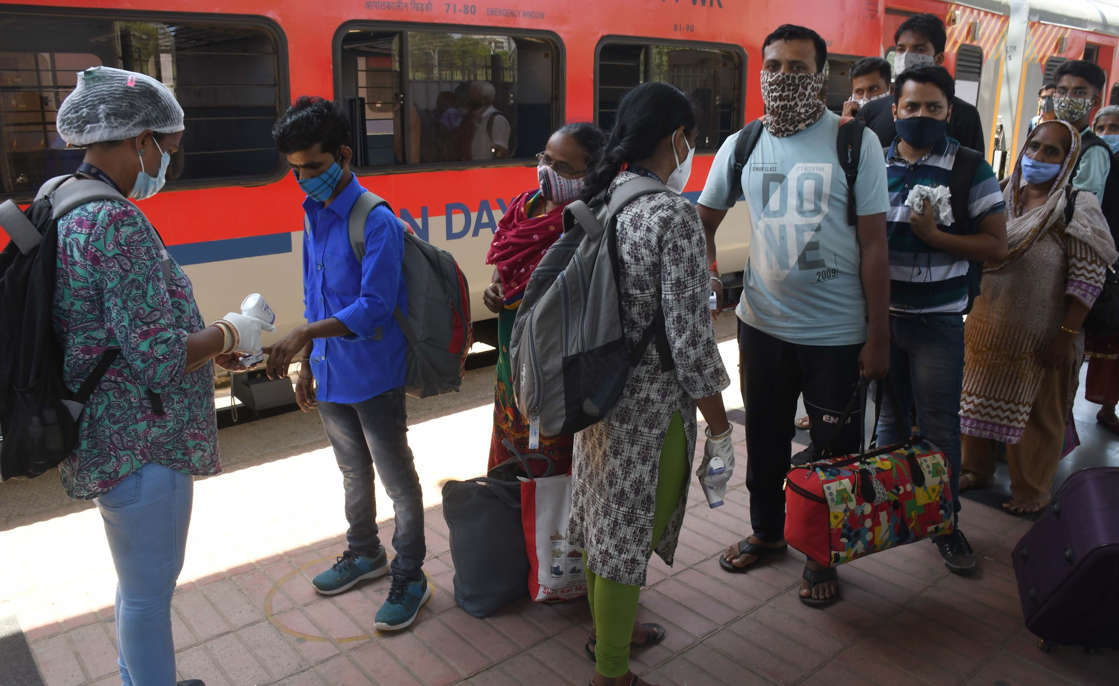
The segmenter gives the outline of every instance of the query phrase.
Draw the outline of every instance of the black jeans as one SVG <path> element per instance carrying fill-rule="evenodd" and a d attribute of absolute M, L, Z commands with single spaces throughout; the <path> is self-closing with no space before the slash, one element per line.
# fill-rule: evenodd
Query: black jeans
<path fill-rule="evenodd" d="M 750 492 L 750 513 L 754 536 L 770 543 L 784 538 L 785 501 L 784 480 L 789 469 L 798 393 L 803 393 L 805 406 L 811 421 L 811 438 L 816 449 L 842 453 L 858 451 L 862 443 L 864 399 L 859 397 L 857 409 L 842 427 L 839 421 L 858 387 L 859 375 L 858 357 L 863 344 L 836 346 L 812 346 L 789 343 L 768 335 L 739 321 L 738 326 L 742 394 L 746 409 L 747 485 Z"/>

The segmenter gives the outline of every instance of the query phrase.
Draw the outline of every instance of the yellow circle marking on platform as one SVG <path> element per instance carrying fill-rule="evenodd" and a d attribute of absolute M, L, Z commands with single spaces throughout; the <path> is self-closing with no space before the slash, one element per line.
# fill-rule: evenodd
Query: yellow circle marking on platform
<path fill-rule="evenodd" d="M 383 632 L 377 632 L 338 638 L 304 633 L 291 628 L 282 623 L 275 617 L 273 604 L 274 596 L 281 586 L 287 583 L 301 572 L 311 567 L 315 567 L 332 560 L 333 556 L 326 556 L 304 564 L 281 577 L 269 590 L 266 596 L 264 611 L 269 623 L 282 632 L 298 639 L 315 642 L 325 642 L 350 643 L 371 640 Z M 430 588 L 434 590 L 431 580 L 425 573 Z"/>

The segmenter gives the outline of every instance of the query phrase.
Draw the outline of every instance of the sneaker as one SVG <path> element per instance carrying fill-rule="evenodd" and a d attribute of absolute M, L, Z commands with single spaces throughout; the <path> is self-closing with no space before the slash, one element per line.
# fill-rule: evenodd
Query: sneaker
<path fill-rule="evenodd" d="M 334 595 L 347 591 L 362 580 L 379 578 L 387 574 L 389 570 L 386 553 L 382 547 L 376 556 L 372 557 L 356 554 L 348 550 L 343 553 L 332 567 L 314 577 L 312 584 L 317 592 L 324 595 Z"/>
<path fill-rule="evenodd" d="M 394 631 L 406 628 L 413 623 L 420 609 L 431 598 L 431 593 L 426 577 L 421 573 L 418 579 L 410 580 L 394 574 L 387 599 L 375 616 L 375 629 L 382 631 Z"/>
<path fill-rule="evenodd" d="M 974 553 L 968 541 L 962 532 L 957 528 L 954 532 L 945 536 L 934 538 L 933 542 L 936 546 L 948 570 L 957 574 L 968 574 L 974 572 L 977 565 Z"/>
<path fill-rule="evenodd" d="M 200 680 L 196 679 L 190 679 L 188 680 L 178 681 L 175 686 L 205 686 L 204 682 Z"/>

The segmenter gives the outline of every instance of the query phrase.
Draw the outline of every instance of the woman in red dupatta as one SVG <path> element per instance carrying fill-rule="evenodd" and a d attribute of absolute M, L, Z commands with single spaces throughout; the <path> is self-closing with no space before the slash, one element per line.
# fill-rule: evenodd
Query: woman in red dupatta
<path fill-rule="evenodd" d="M 493 281 L 485 292 L 485 306 L 498 315 L 498 358 L 496 375 L 494 421 L 488 469 L 521 455 L 539 454 L 552 459 L 557 474 L 571 470 L 572 436 L 541 437 L 539 447 L 530 453 L 528 446 L 528 424 L 515 407 L 509 356 L 509 344 L 515 316 L 531 274 L 547 250 L 561 236 L 563 229 L 562 217 L 564 206 L 578 198 L 582 190 L 584 174 L 597 163 L 605 143 L 605 135 L 593 124 L 575 123 L 564 126 L 551 136 L 544 151 L 538 154 L 538 187 L 516 197 L 501 220 L 485 261 L 495 266 Z M 529 460 L 529 467 L 535 476 L 543 474 L 546 468 L 545 461 Z"/>

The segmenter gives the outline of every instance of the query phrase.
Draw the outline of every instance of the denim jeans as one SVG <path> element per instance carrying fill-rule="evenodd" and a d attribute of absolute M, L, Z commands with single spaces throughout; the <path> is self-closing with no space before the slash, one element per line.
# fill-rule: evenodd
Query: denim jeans
<path fill-rule="evenodd" d="M 426 551 L 424 532 L 422 493 L 411 450 L 408 446 L 404 391 L 394 389 L 360 403 L 348 404 L 319 402 L 319 412 L 343 477 L 345 496 L 345 513 L 349 526 L 347 537 L 349 549 L 356 554 L 374 556 L 380 550 L 374 489 L 374 468 L 379 474 L 386 491 L 393 503 L 395 523 L 392 545 L 396 554 L 391 566 L 392 575 L 414 578 L 419 576 Z"/>
<path fill-rule="evenodd" d="M 854 396 L 860 377 L 858 358 L 862 345 L 826 346 L 806 346 L 780 340 L 739 321 L 738 326 L 741 385 L 746 409 L 747 485 L 750 492 L 750 515 L 754 535 L 764 541 L 772 542 L 784 538 L 785 504 L 784 480 L 789 469 L 798 395 L 803 393 L 805 407 L 811 420 L 810 434 L 816 450 L 831 449 L 835 454 L 859 451 L 863 432 L 863 397 L 847 422 L 841 426 L 839 420 Z"/>
<path fill-rule="evenodd" d="M 961 446 L 959 413 L 964 363 L 964 325 L 961 314 L 932 314 L 928 315 L 890 315 L 891 337 L 890 367 L 878 427 L 880 445 L 901 442 L 909 436 L 913 426 L 918 427 L 919 433 L 943 451 L 951 469 L 950 482 L 955 511 L 960 512 L 959 477 L 961 465 Z"/>
<path fill-rule="evenodd" d="M 124 479 L 110 491 L 96 499 L 104 524 L 118 579 L 115 607 L 120 675 L 124 686 L 174 686 L 176 681 L 175 658 L 171 620 L 171 599 L 183 564 L 193 496 L 193 480 L 189 474 L 174 471 L 157 464 L 147 464 Z"/>

